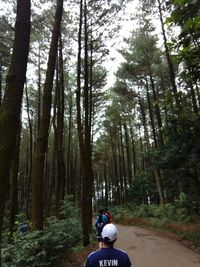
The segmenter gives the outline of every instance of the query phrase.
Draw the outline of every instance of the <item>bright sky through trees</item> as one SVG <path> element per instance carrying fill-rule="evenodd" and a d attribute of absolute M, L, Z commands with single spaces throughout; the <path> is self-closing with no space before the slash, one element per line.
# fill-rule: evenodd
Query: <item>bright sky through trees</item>
<path fill-rule="evenodd" d="M 123 47 L 124 44 L 123 39 L 129 37 L 131 33 L 131 31 L 136 27 L 135 23 L 133 19 L 136 16 L 137 12 L 137 8 L 139 1 L 137 0 L 131 1 L 133 2 L 128 3 L 123 16 L 121 19 L 121 28 L 115 40 L 110 40 L 110 44 L 109 44 L 111 47 L 110 54 L 105 64 L 105 66 L 108 70 L 109 73 L 107 79 L 107 87 L 108 89 L 113 83 L 115 79 L 114 73 L 115 73 L 119 65 L 123 60 L 123 59 L 122 55 L 118 52 L 119 49 Z"/>
<path fill-rule="evenodd" d="M 123 14 L 122 15 L 120 23 L 121 25 L 120 29 L 115 38 L 109 40 L 108 44 L 107 44 L 110 51 L 109 56 L 108 56 L 106 61 L 105 62 L 105 66 L 108 71 L 107 82 L 107 84 L 106 88 L 109 88 L 113 83 L 115 78 L 114 74 L 116 71 L 119 65 L 123 60 L 123 57 L 119 54 L 118 49 L 122 48 L 124 44 L 123 39 L 129 37 L 131 32 L 135 27 L 137 22 L 133 19 L 136 17 L 138 4 L 139 4 L 139 0 L 134 0 L 127 4 L 127 6 Z M 10 2 L 5 3 L 0 0 L 0 15 L 5 15 L 6 17 L 9 13 L 9 17 L 13 18 L 13 24 L 14 22 L 14 18 L 15 16 L 13 12 L 13 8 L 12 5 L 14 4 L 8 3 Z M 29 65 L 28 70 L 28 79 L 32 79 L 34 75 L 32 70 L 31 72 L 32 66 Z M 41 11 L 45 6 L 43 3 Z M 36 1 L 37 3 L 38 5 L 38 1 Z M 47 6 L 49 5 L 48 3 Z"/>

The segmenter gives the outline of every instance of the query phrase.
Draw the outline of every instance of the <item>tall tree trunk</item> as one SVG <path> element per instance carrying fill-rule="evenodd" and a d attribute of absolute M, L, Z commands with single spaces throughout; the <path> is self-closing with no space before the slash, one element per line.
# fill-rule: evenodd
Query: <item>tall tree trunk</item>
<path fill-rule="evenodd" d="M 120 180 L 121 196 L 121 200 L 123 204 L 125 200 L 127 195 L 127 166 L 125 160 L 124 143 L 123 141 L 122 126 L 120 121 L 119 126 L 120 126 L 119 133 L 118 149 L 119 151 L 119 165 L 118 163 L 120 170 Z"/>
<path fill-rule="evenodd" d="M 135 145 L 135 141 L 133 133 L 133 129 L 131 123 L 129 123 L 130 125 L 130 130 L 131 142 L 132 158 L 133 169 L 132 174 L 133 172 L 133 176 L 134 178 L 137 174 L 137 161 L 136 157 L 137 157 Z"/>
<path fill-rule="evenodd" d="M 55 134 L 54 132 L 54 137 L 53 146 L 50 159 L 50 167 L 49 178 L 49 182 L 47 190 L 47 197 L 46 204 L 45 217 L 48 218 L 50 217 L 51 213 L 51 205 L 53 192 L 55 188 L 55 172 L 56 152 L 56 148 L 55 150 L 57 140 L 56 139 Z"/>
<path fill-rule="evenodd" d="M 125 136 L 125 142 L 126 154 L 127 164 L 128 180 L 129 185 L 130 185 L 132 178 L 131 160 L 130 145 L 129 139 L 128 128 L 126 122 L 123 124 Z"/>
<path fill-rule="evenodd" d="M 159 199 L 160 205 L 164 205 L 165 203 L 165 199 L 164 195 L 163 188 L 161 181 L 161 175 L 160 170 L 159 170 L 156 168 L 154 168 L 154 172 L 156 183 L 157 188 L 159 196 Z"/>
<path fill-rule="evenodd" d="M 73 185 L 74 183 L 74 178 L 72 174 L 72 160 L 73 162 L 72 145 L 72 109 L 73 105 L 72 100 L 72 94 L 70 89 L 70 93 L 68 101 L 69 111 L 68 131 L 67 146 L 67 154 L 66 171 L 66 190 L 67 194 L 75 194 L 75 189 Z"/>
<path fill-rule="evenodd" d="M 121 201 L 120 200 L 119 183 L 120 177 L 118 169 L 117 155 L 116 150 L 117 150 L 116 148 L 116 144 L 112 136 L 112 133 L 110 133 L 111 146 L 112 152 L 112 165 L 111 165 L 113 170 L 112 172 L 113 182 L 112 184 L 116 186 L 116 190 L 114 194 L 113 195 L 113 199 L 116 204 L 117 204 Z"/>
<path fill-rule="evenodd" d="M 30 193 L 31 177 L 32 171 L 32 167 L 33 149 L 33 129 L 30 114 L 30 108 L 28 94 L 27 90 L 27 86 L 26 84 L 25 90 L 26 96 L 27 114 L 28 118 L 29 134 L 29 157 L 26 157 L 29 159 L 28 166 L 27 183 L 27 191 L 26 206 L 26 210 L 27 216 L 28 218 L 30 217 L 29 215 Z"/>
<path fill-rule="evenodd" d="M 197 101 L 194 88 L 192 83 L 190 83 L 189 88 L 190 86 L 191 93 L 191 97 L 193 109 L 194 113 L 198 114 L 199 111 L 197 105 Z"/>
<path fill-rule="evenodd" d="M 33 228 L 40 230 L 43 230 L 43 205 L 44 207 L 43 191 L 44 169 L 45 157 L 48 141 L 48 134 L 50 121 L 51 111 L 52 93 L 54 74 L 58 48 L 58 41 L 60 34 L 61 22 L 62 18 L 63 6 L 63 0 L 57 0 L 57 4 L 53 27 L 52 36 L 47 67 L 46 77 L 44 85 L 42 112 L 38 131 L 35 149 L 35 154 L 33 163 L 32 182 L 32 208 L 31 212 L 32 218 Z"/>
<path fill-rule="evenodd" d="M 13 239 L 14 226 L 15 222 L 15 218 L 18 211 L 18 182 L 19 164 L 19 158 L 20 140 L 20 133 L 21 131 L 20 122 L 19 125 L 17 132 L 15 149 L 12 162 L 11 173 L 11 185 L 10 204 L 10 211 L 9 230 L 9 240 L 8 238 L 9 243 L 12 243 Z"/>
<path fill-rule="evenodd" d="M 163 17 L 161 2 L 160 0 L 156 0 L 158 1 L 158 6 L 160 18 L 161 25 L 163 38 L 164 42 L 165 52 L 168 65 L 169 71 L 169 75 L 172 88 L 172 89 L 174 96 L 175 101 L 177 110 L 180 111 L 180 106 L 181 108 L 180 101 L 180 100 L 177 93 L 177 88 L 175 78 L 175 73 L 173 64 L 169 50 L 167 42 L 166 32 L 165 31 Z"/>
<path fill-rule="evenodd" d="M 198 107 L 200 110 L 200 94 L 199 89 L 197 81 L 195 85 L 196 89 L 196 93 L 198 101 Z"/>
<path fill-rule="evenodd" d="M 83 171 L 84 165 L 84 158 L 85 152 L 84 148 L 83 131 L 82 127 L 81 110 L 81 56 L 82 46 L 81 39 L 82 35 L 83 19 L 83 1 L 81 0 L 80 3 L 80 12 L 79 19 L 80 17 L 79 24 L 78 41 L 78 45 L 77 66 L 77 86 L 76 97 L 77 117 L 77 122 L 78 136 L 80 153 L 81 167 L 81 177 L 83 177 L 83 179 L 81 179 L 81 183 L 85 182 L 84 181 L 84 175 Z M 83 218 L 84 216 L 84 208 L 86 213 L 86 218 L 88 219 L 87 205 L 85 201 L 86 201 L 85 199 L 84 204 L 81 200 L 82 207 L 81 205 L 82 224 L 83 242 L 84 245 L 87 245 L 89 242 L 89 235 L 88 226 L 83 222 L 87 220 Z M 81 198 L 82 200 L 82 196 L 81 194 Z M 84 193 L 83 191 L 82 194 Z"/>
<path fill-rule="evenodd" d="M 159 101 L 156 93 L 155 86 L 154 82 L 153 77 L 154 76 L 150 75 L 150 81 L 153 94 L 154 101 L 155 113 L 157 121 L 158 129 L 158 141 L 159 145 L 163 145 L 164 143 L 164 141 L 162 131 L 162 122 L 160 110 L 159 103 Z"/>
<path fill-rule="evenodd" d="M 1 109 L 2 95 L 2 64 L 0 61 L 0 107 Z"/>
<path fill-rule="evenodd" d="M 90 114 L 89 93 L 89 73 L 88 50 L 88 33 L 87 10 L 87 5 L 86 0 L 84 2 L 84 106 L 85 110 L 84 115 L 84 147 L 85 153 L 81 155 L 82 157 L 82 163 L 84 160 L 84 165 L 82 165 L 83 170 L 82 193 L 82 219 L 83 227 L 85 230 L 85 237 L 88 236 L 84 241 L 85 246 L 89 243 L 89 233 L 91 229 L 92 221 L 92 190 L 93 174 L 92 170 L 91 151 L 91 137 L 90 118 Z"/>
<path fill-rule="evenodd" d="M 76 98 L 77 112 L 77 123 L 79 143 L 81 164 L 82 178 L 82 196 L 81 209 L 82 221 L 83 237 L 83 241 L 84 245 L 89 244 L 89 234 L 91 229 L 92 223 L 92 190 L 93 176 L 91 154 L 91 125 L 90 120 L 91 104 L 89 100 L 89 73 L 88 50 L 88 34 L 87 11 L 87 5 L 86 1 L 80 1 L 80 18 L 78 40 L 78 53 L 77 76 L 77 94 Z M 84 66 L 83 74 L 84 83 L 83 92 L 83 110 L 81 114 L 81 54 L 82 46 L 81 39 L 83 33 L 84 39 L 84 61 L 83 68 Z M 82 29 L 84 25 L 84 32 Z M 84 119 L 80 120 L 82 116 Z M 82 23 L 84 18 L 84 24 Z"/>
<path fill-rule="evenodd" d="M 26 74 L 28 57 L 30 36 L 30 0 L 17 0 L 17 17 L 15 27 L 15 35 L 13 51 L 11 61 L 6 79 L 6 85 L 4 97 L 1 107 L 0 114 L 0 182 L 0 248 L 1 246 L 2 228 L 5 205 L 7 197 L 7 193 L 9 192 L 9 181 L 8 179 L 11 166 L 12 159 L 15 148 L 16 137 L 18 128 L 18 122 L 20 118 L 21 111 L 21 107 L 24 84 L 26 79 Z M 1 265 L 1 255 L 0 257 L 0 267 Z"/>
<path fill-rule="evenodd" d="M 38 97 L 37 102 L 38 100 L 37 107 L 38 105 L 37 112 L 37 132 L 38 130 L 40 125 L 41 109 L 41 52 L 40 43 L 39 46 L 39 50 L 38 65 Z"/>
<path fill-rule="evenodd" d="M 59 42 L 59 47 L 58 68 L 58 83 L 56 87 L 57 93 L 57 136 L 58 140 L 57 157 L 57 217 L 60 217 L 61 206 L 64 199 L 65 185 L 65 173 L 64 152 L 63 144 L 64 124 L 64 82 L 63 65 L 62 44 L 61 36 L 60 35 Z"/>
<path fill-rule="evenodd" d="M 147 149 L 148 151 L 150 147 L 149 139 L 150 141 L 149 134 L 149 133 L 147 125 L 146 111 L 145 108 L 144 101 L 140 96 L 139 99 L 140 110 L 142 118 L 142 123 L 144 130 L 144 135 L 146 143 Z"/>
<path fill-rule="evenodd" d="M 147 93 L 147 97 L 148 101 L 149 111 L 151 126 L 153 134 L 154 144 L 155 149 L 159 148 L 158 147 L 157 135 L 155 127 L 155 124 L 153 116 L 152 104 L 151 102 L 149 90 L 148 86 L 148 82 L 146 85 Z M 157 189 L 159 194 L 160 204 L 163 205 L 164 203 L 164 195 L 162 186 L 161 182 L 161 178 L 160 171 L 156 168 L 158 167 L 154 167 L 154 173 Z M 151 162 L 150 163 L 151 165 Z"/>
<path fill-rule="evenodd" d="M 158 147 L 157 136 L 156 132 L 155 123 L 153 115 L 153 112 L 151 100 L 149 89 L 148 81 L 146 82 L 147 98 L 148 106 L 150 119 L 151 127 L 153 136 L 154 144 L 156 148 Z"/>
<path fill-rule="evenodd" d="M 105 207 L 108 207 L 109 202 L 108 198 L 109 194 L 108 182 L 107 171 L 107 164 L 104 164 L 103 170 L 103 174 L 105 185 Z"/>

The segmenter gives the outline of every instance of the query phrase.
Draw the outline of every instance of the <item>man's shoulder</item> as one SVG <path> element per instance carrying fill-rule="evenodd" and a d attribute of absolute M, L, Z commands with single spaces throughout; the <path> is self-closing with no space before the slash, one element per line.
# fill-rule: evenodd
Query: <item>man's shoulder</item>
<path fill-rule="evenodd" d="M 97 258 L 95 257 L 101 256 L 105 254 L 107 254 L 108 250 L 108 249 L 99 249 L 97 250 L 92 252 L 87 256 L 90 258 Z M 125 251 L 118 248 L 109 248 L 109 253 L 111 254 L 118 255 L 127 255 L 127 253 Z"/>
<path fill-rule="evenodd" d="M 127 254 L 127 252 L 121 249 L 117 248 L 114 249 L 120 253 L 125 254 Z"/>
<path fill-rule="evenodd" d="M 98 250 L 91 252 L 88 256 L 88 258 L 91 257 L 98 255 L 100 253 L 101 249 L 98 249 Z"/>

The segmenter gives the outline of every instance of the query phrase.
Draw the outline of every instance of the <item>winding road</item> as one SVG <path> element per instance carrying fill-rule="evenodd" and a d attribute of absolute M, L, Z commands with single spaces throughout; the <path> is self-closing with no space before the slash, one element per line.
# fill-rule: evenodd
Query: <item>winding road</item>
<path fill-rule="evenodd" d="M 181 243 L 173 238 L 172 238 L 164 233 L 157 231 L 130 226 L 125 226 L 117 225 L 119 232 L 117 241 L 115 247 L 125 250 L 128 254 L 131 260 L 133 267 L 200 267 L 200 255 L 187 248 Z"/>

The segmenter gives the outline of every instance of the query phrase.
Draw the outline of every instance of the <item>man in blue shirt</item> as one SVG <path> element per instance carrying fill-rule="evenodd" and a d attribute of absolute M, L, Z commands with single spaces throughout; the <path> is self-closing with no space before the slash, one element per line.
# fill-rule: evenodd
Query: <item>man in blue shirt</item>
<path fill-rule="evenodd" d="M 95 226 L 96 230 L 96 234 L 97 240 L 99 244 L 99 248 L 102 248 L 102 240 L 103 242 L 101 234 L 104 226 L 108 223 L 108 219 L 107 218 L 103 212 L 103 210 L 99 210 L 99 215 L 97 216 Z"/>
<path fill-rule="evenodd" d="M 102 233 L 103 245 L 101 249 L 95 252 L 92 252 L 88 257 L 86 261 L 85 267 L 101 267 L 108 266 L 127 267 L 131 267 L 131 263 L 127 253 L 119 249 L 114 248 L 113 246 L 117 238 L 118 231 L 116 226 L 114 224 L 110 223 L 110 224 L 105 225 L 102 231 Z"/>

